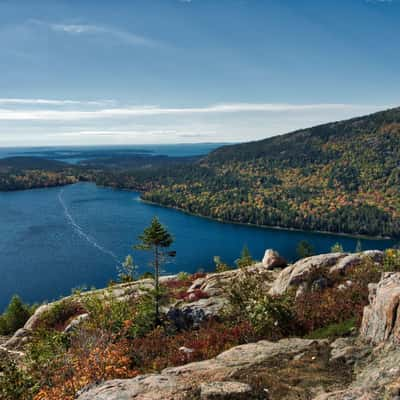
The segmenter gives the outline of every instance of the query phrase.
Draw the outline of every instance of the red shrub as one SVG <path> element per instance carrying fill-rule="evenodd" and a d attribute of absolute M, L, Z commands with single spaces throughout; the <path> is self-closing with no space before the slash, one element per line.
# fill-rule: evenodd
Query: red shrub
<path fill-rule="evenodd" d="M 297 298 L 294 306 L 295 310 L 296 319 L 300 327 L 307 333 L 320 328 L 325 327 L 331 324 L 343 322 L 352 318 L 356 318 L 360 323 L 364 306 L 368 304 L 368 290 L 366 286 L 355 283 L 350 287 L 340 290 L 336 287 L 332 288 L 328 288 L 322 291 L 312 291 L 306 292 Z"/>
<path fill-rule="evenodd" d="M 229 327 L 221 323 L 214 322 L 210 322 L 196 331 L 185 331 L 173 336 L 168 336 L 163 330 L 159 329 L 152 332 L 143 338 L 133 340 L 131 344 L 131 357 L 136 368 L 140 369 L 144 372 L 153 371 L 157 371 L 167 367 L 181 365 L 188 362 L 197 361 L 214 357 L 223 351 L 237 345 L 245 343 L 254 339 L 255 335 L 250 325 L 246 323 L 233 327 Z M 179 349 L 183 347 L 191 350 L 186 352 Z"/>

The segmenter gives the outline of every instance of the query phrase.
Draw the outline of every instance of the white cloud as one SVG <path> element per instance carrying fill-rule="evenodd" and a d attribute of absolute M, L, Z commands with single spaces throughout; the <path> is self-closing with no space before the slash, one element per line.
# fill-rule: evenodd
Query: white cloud
<path fill-rule="evenodd" d="M 141 106 L 113 108 L 106 108 L 94 110 L 57 110 L 47 109 L 31 110 L 9 109 L 0 109 L 0 120 L 13 121 L 75 121 L 91 119 L 102 119 L 132 117 L 174 115 L 207 114 L 262 113 L 298 112 L 327 111 L 357 111 L 361 113 L 379 110 L 390 106 L 363 105 L 351 104 L 303 104 L 257 103 L 229 103 L 225 104 L 218 104 L 202 107 L 177 107 Z"/>
<path fill-rule="evenodd" d="M 393 3 L 396 1 L 394 0 L 366 0 L 367 3 L 379 4 L 386 3 Z"/>
<path fill-rule="evenodd" d="M 55 32 L 60 32 L 72 35 L 102 35 L 107 36 L 123 44 L 135 46 L 159 47 L 164 45 L 160 42 L 140 35 L 110 27 L 88 24 L 78 24 L 56 23 L 50 23 L 34 20 L 30 22 L 47 27 Z"/>
<path fill-rule="evenodd" d="M 7 105 L 45 105 L 54 106 L 77 105 L 84 105 L 93 106 L 110 105 L 115 104 L 115 100 L 110 100 L 82 101 L 78 100 L 58 99 L 52 99 L 30 98 L 0 98 L 0 104 Z"/>
<path fill-rule="evenodd" d="M 139 138 L 151 136 L 156 137 L 174 136 L 181 137 L 211 137 L 216 133 L 212 132 L 206 132 L 202 131 L 196 132 L 191 132 L 183 131 L 175 129 L 156 129 L 148 130 L 87 130 L 53 133 L 51 133 L 45 136 L 52 137 L 109 137 L 113 138 L 117 137 L 134 138 Z"/>

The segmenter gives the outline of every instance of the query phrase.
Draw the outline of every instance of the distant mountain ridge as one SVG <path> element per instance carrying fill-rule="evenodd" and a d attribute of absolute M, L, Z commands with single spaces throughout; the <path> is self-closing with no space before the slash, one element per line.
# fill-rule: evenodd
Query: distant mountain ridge
<path fill-rule="evenodd" d="M 261 225 L 345 233 L 390 236 L 400 236 L 400 107 L 366 116 L 322 125 L 254 142 L 225 146 L 218 148 L 202 159 L 196 167 L 172 171 L 167 178 L 160 179 L 158 185 L 144 194 L 145 199 L 191 212 L 223 220 Z"/>
<path fill-rule="evenodd" d="M 353 137 L 366 132 L 373 134 L 384 126 L 389 126 L 393 124 L 400 124 L 400 107 L 374 113 L 366 116 L 352 118 L 352 119 L 323 124 L 260 140 L 237 144 L 223 146 L 211 152 L 207 158 L 213 160 L 218 157 L 229 158 L 240 160 L 246 160 L 246 158 L 270 157 L 278 159 L 285 159 L 287 156 L 287 150 L 296 150 L 297 154 L 294 158 L 297 159 L 301 156 L 313 154 L 318 158 L 318 154 L 313 152 L 316 146 L 334 139 L 346 138 Z M 313 145 L 313 148 L 308 147 L 309 143 Z M 282 150 L 282 146 L 288 147 Z"/>

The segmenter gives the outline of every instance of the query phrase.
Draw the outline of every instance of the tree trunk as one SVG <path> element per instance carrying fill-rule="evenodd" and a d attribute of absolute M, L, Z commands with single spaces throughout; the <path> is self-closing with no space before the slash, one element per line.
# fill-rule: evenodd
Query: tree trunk
<path fill-rule="evenodd" d="M 159 250 L 157 245 L 155 248 L 155 292 L 156 290 L 155 299 L 155 314 L 156 326 L 160 325 L 159 304 L 160 299 L 159 292 Z"/>

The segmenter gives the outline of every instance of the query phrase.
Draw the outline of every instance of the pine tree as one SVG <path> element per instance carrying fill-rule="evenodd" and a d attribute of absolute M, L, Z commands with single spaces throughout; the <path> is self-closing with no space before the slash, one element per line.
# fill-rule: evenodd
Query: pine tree
<path fill-rule="evenodd" d="M 154 271 L 155 289 L 155 314 L 156 324 L 160 325 L 160 284 L 159 286 L 160 269 L 167 257 L 174 257 L 177 253 L 173 251 L 168 251 L 168 248 L 173 244 L 173 237 L 160 222 L 157 217 L 154 217 L 149 227 L 147 227 L 139 237 L 140 243 L 133 247 L 138 250 L 151 251 L 153 254 L 153 259 L 151 263 Z"/>
<path fill-rule="evenodd" d="M 249 249 L 247 245 L 245 245 L 242 250 L 240 258 L 235 261 L 235 265 L 236 264 L 238 268 L 243 268 L 251 265 L 255 262 L 254 261 L 250 253 Z"/>
<path fill-rule="evenodd" d="M 331 252 L 334 253 L 343 253 L 344 251 L 343 246 L 338 242 L 334 244 L 331 248 Z"/>
<path fill-rule="evenodd" d="M 313 254 L 314 256 L 314 248 L 308 241 L 304 240 L 303 240 L 301 241 L 300 241 L 297 247 L 297 253 L 300 259 L 312 256 Z"/>

